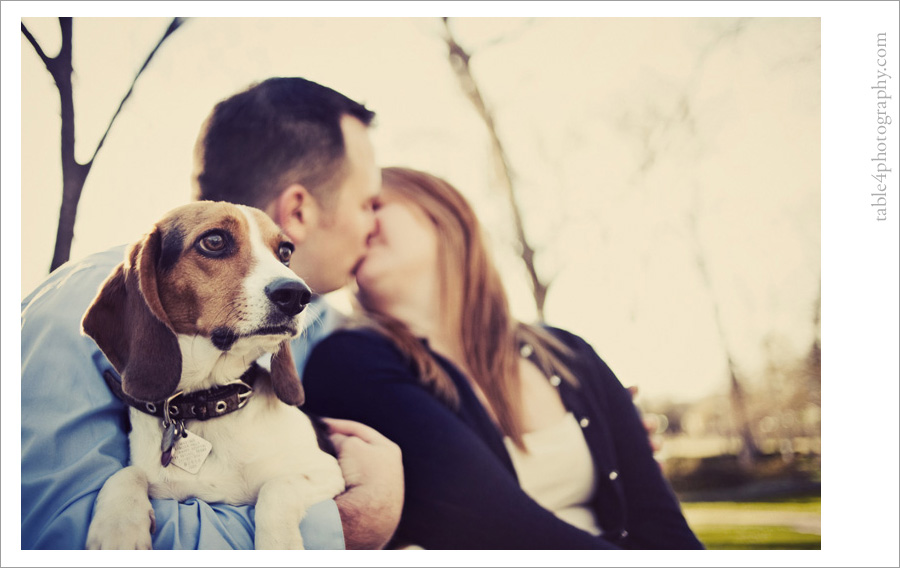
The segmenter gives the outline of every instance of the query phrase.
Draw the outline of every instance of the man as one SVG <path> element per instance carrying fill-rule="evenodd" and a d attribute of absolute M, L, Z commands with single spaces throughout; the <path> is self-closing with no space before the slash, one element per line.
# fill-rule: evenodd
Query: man
<path fill-rule="evenodd" d="M 207 120 L 196 147 L 196 198 L 248 204 L 263 209 L 280 225 L 297 247 L 290 266 L 321 296 L 345 285 L 365 253 L 367 238 L 376 226 L 372 204 L 381 184 L 367 130 L 375 113 L 333 90 L 299 78 L 272 78 L 219 103 Z M 123 246 L 60 267 L 22 303 L 22 548 L 83 548 L 96 496 L 105 480 L 128 462 L 127 410 L 104 383 L 103 373 L 113 368 L 93 342 L 80 334 L 80 320 L 104 279 L 124 257 Z M 348 490 L 340 496 L 312 507 L 300 526 L 307 548 L 381 548 L 388 542 L 399 521 L 403 491 L 399 448 L 373 430 L 351 421 L 329 422 Z M 184 503 L 153 499 L 156 524 L 153 548 L 253 548 L 253 506 L 236 507 L 190 500 Z M 295 359 L 301 372 L 310 347 L 333 326 L 334 315 L 319 297 L 309 308 L 315 317 L 311 328 L 293 343 Z"/>

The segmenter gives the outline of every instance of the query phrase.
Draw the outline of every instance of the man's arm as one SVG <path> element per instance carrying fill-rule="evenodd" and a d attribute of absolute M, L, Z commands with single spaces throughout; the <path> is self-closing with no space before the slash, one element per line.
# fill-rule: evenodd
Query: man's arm
<path fill-rule="evenodd" d="M 157 528 L 153 536 L 153 548 L 161 550 L 220 550 L 224 549 L 245 550 L 254 548 L 255 507 L 251 506 L 232 506 L 220 504 L 209 504 L 196 499 L 189 499 L 183 503 L 168 499 L 153 499 L 152 503 L 157 520 Z M 341 549 L 343 541 L 340 518 L 335 502 L 329 499 L 314 505 L 308 510 L 300 525 L 306 549 Z"/>
<path fill-rule="evenodd" d="M 403 474 L 400 450 L 398 446 L 371 428 L 357 422 L 342 420 L 323 419 L 330 428 L 331 440 L 337 451 L 347 490 L 335 499 L 343 526 L 345 546 L 349 550 L 381 549 L 389 542 L 398 525 L 403 502 Z M 323 297 L 317 297 L 308 308 L 310 323 L 303 334 L 292 342 L 293 357 L 301 377 L 310 352 L 317 344 L 335 330 L 346 317 L 329 305 Z"/>
<path fill-rule="evenodd" d="M 398 525 L 403 504 L 404 487 L 401 454 L 398 446 L 371 428 L 360 423 L 346 420 L 324 419 L 330 429 L 330 437 L 338 453 L 338 458 L 345 480 L 347 491 L 335 499 L 339 510 L 344 530 L 345 545 L 348 550 L 381 549 L 389 542 Z"/>
<path fill-rule="evenodd" d="M 112 367 L 90 339 L 80 334 L 80 319 L 104 278 L 124 256 L 124 248 L 117 248 L 62 267 L 23 302 L 21 318 L 22 358 L 21 408 L 22 412 L 21 518 L 22 549 L 83 549 L 96 498 L 105 480 L 128 463 L 127 409 L 106 386 L 101 374 Z M 169 500 L 152 500 L 158 529 L 153 537 L 154 547 L 183 549 L 206 548 L 253 548 L 254 507 L 235 507 L 192 500 L 182 503 Z M 342 548 L 340 516 L 333 500 L 312 507 L 301 526 L 307 548 Z"/>

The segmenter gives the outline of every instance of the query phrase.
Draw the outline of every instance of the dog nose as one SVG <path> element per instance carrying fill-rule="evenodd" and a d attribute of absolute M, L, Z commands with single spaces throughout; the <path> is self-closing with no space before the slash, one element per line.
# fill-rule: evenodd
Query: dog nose
<path fill-rule="evenodd" d="M 277 306 L 280 311 L 289 316 L 294 316 L 300 313 L 311 300 L 311 291 L 302 281 L 286 278 L 280 278 L 270 283 L 265 289 L 266 296 Z"/>

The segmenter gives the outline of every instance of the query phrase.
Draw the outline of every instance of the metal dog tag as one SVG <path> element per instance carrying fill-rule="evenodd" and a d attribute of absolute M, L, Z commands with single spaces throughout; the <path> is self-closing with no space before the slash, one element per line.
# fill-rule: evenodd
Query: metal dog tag
<path fill-rule="evenodd" d="M 161 463 L 163 467 L 167 467 L 171 461 L 174 447 L 176 443 L 183 435 L 185 431 L 184 426 L 182 421 L 175 421 L 171 423 L 164 423 L 164 427 L 161 444 Z"/>
<path fill-rule="evenodd" d="M 184 436 L 177 440 L 171 460 L 172 464 L 192 474 L 197 474 L 211 451 L 212 443 L 195 434 L 185 429 Z"/>

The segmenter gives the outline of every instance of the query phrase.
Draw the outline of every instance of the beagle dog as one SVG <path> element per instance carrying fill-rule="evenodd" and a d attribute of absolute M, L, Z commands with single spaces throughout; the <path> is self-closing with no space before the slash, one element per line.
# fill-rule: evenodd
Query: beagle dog
<path fill-rule="evenodd" d="M 81 322 L 84 333 L 94 339 L 121 377 L 121 383 L 109 376 L 107 382 L 130 407 L 130 465 L 107 479 L 98 496 L 85 547 L 91 549 L 150 549 L 155 520 L 149 497 L 182 500 L 194 497 L 210 503 L 255 504 L 255 548 L 260 549 L 298 549 L 304 547 L 298 525 L 309 506 L 342 493 L 346 486 L 336 458 L 320 449 L 311 419 L 297 408 L 305 397 L 288 343 L 303 328 L 303 309 L 312 297 L 308 286 L 288 267 L 294 246 L 261 210 L 222 202 L 197 202 L 171 210 L 143 239 L 129 248 L 125 259 L 105 281 Z"/>

